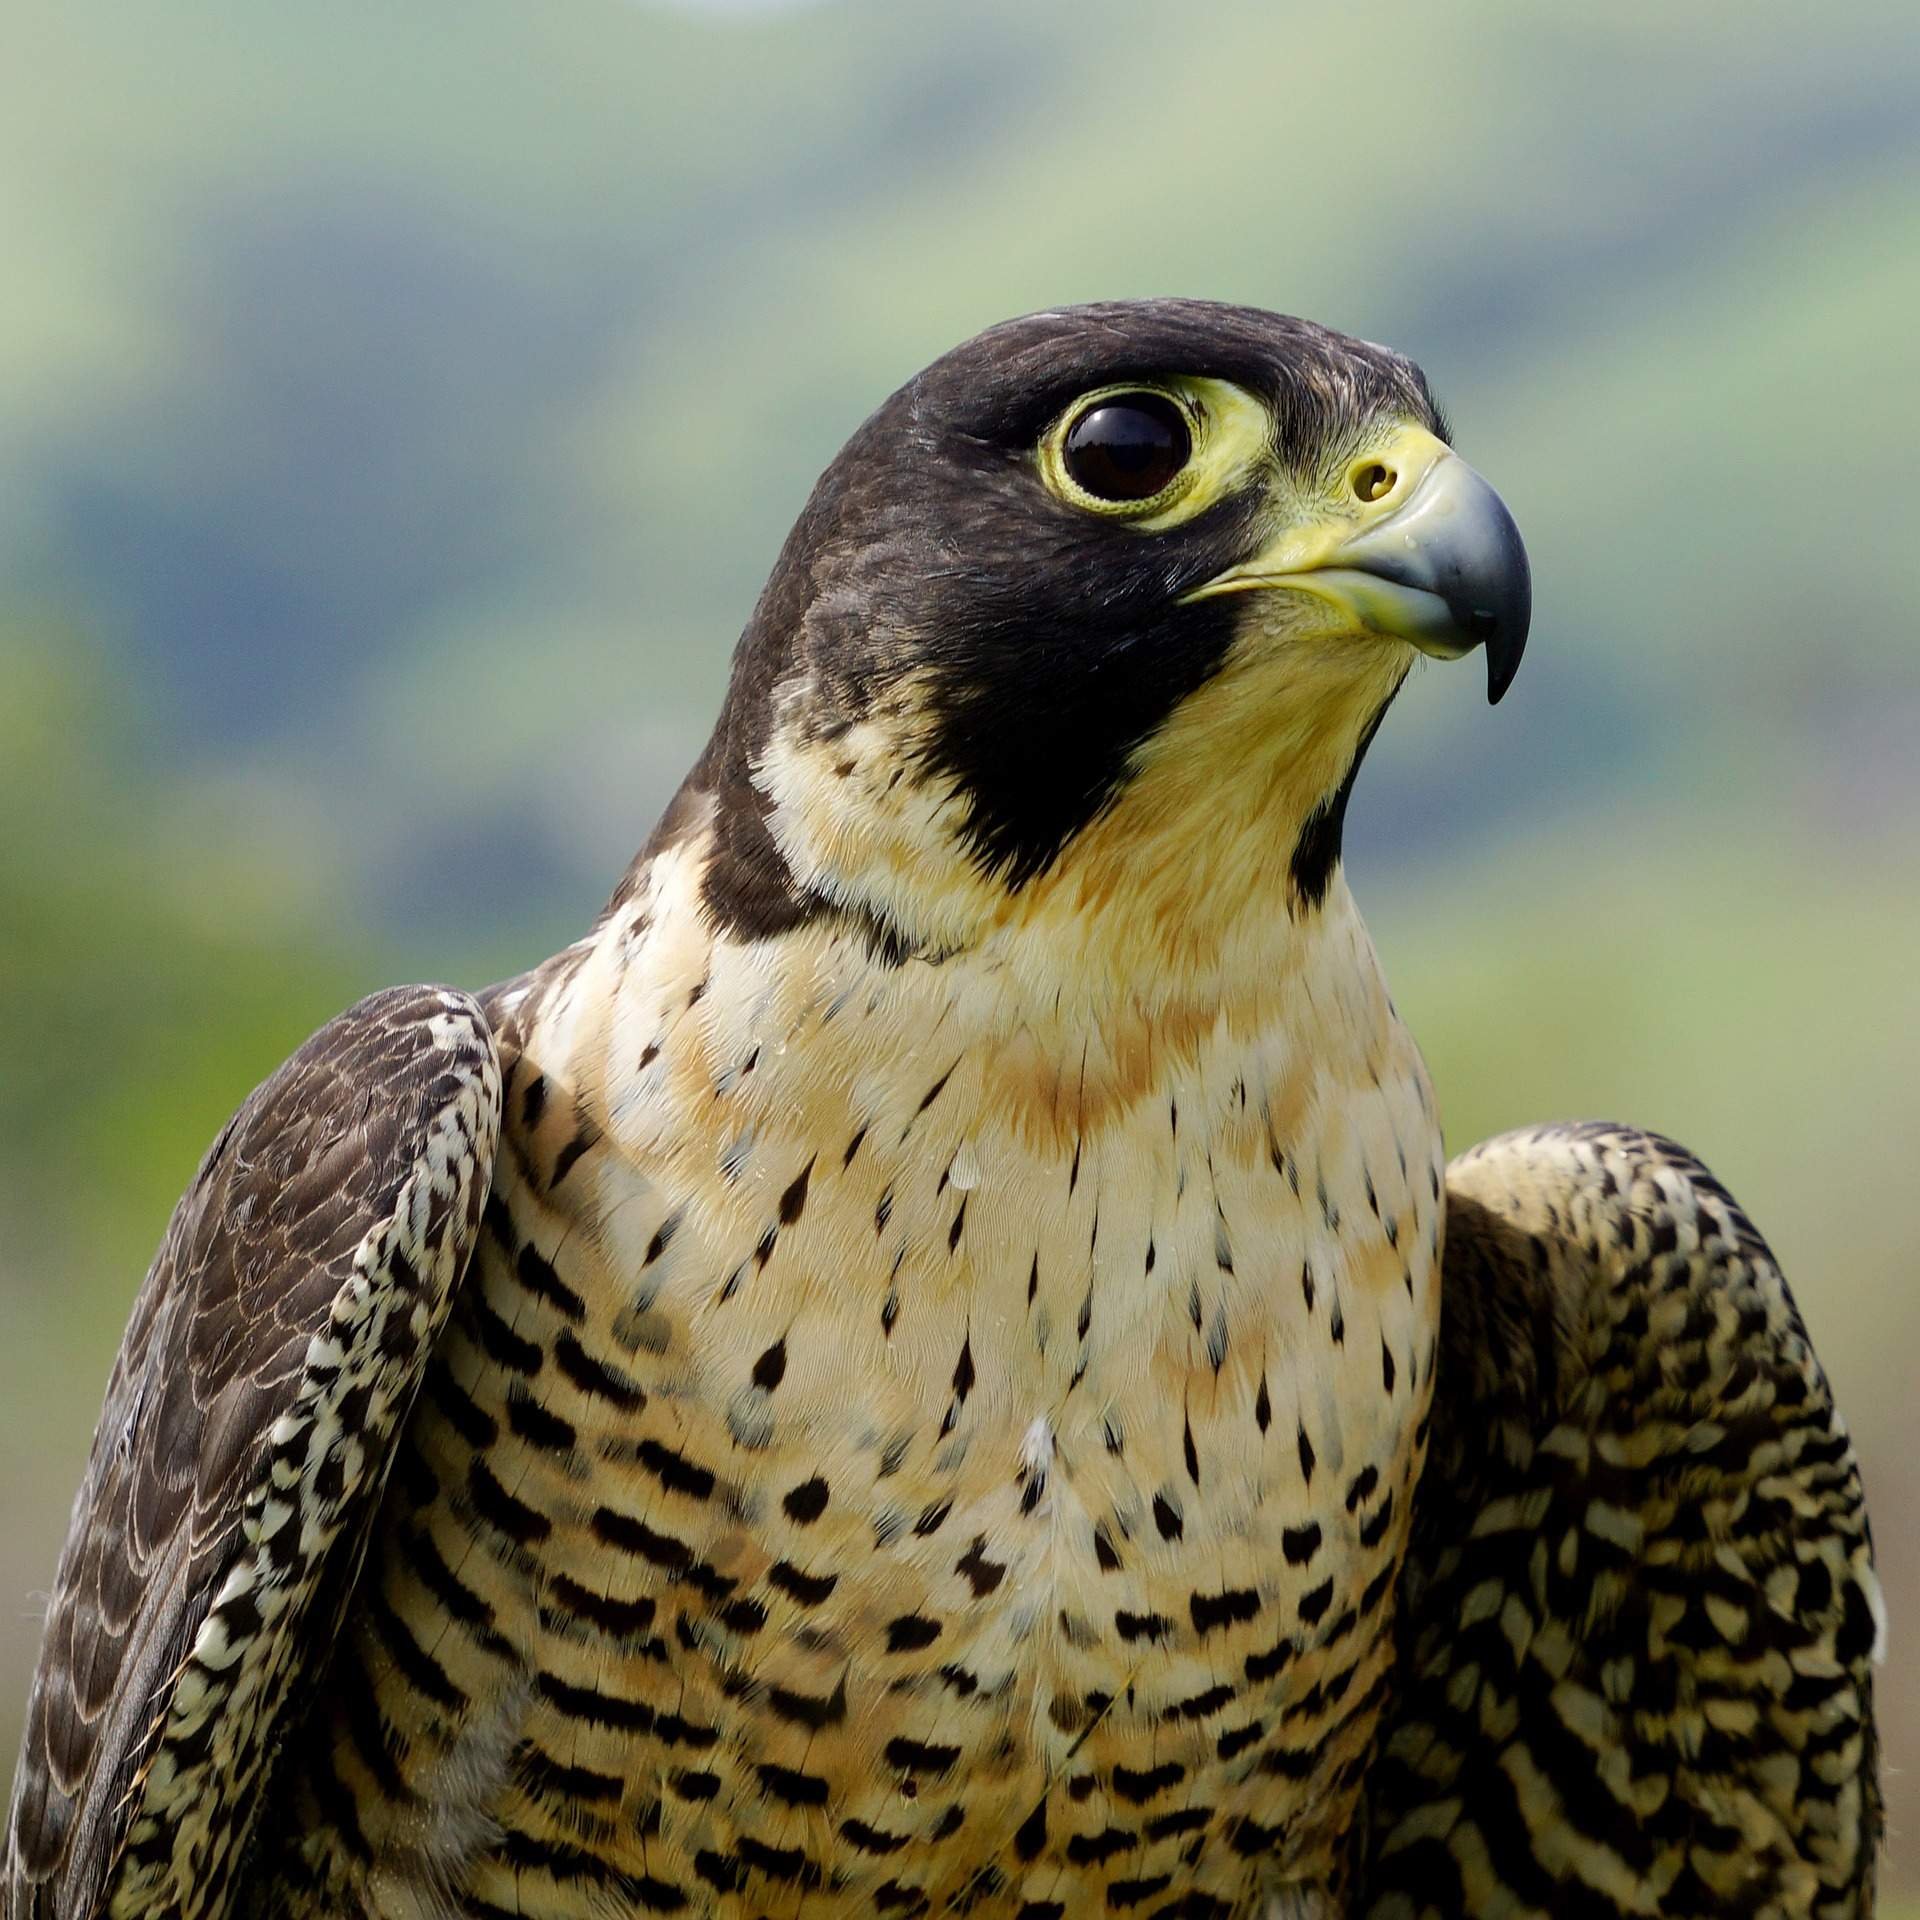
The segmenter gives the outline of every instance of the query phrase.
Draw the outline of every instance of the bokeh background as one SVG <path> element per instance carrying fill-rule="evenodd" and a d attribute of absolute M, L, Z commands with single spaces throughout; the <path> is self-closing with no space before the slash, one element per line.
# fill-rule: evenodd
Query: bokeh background
<path fill-rule="evenodd" d="M 1494 715 L 1475 669 L 1422 671 L 1374 751 L 1351 818 L 1349 870 L 1439 1086 L 1453 1144 L 1534 1118 L 1612 1114 L 1680 1135 L 1745 1198 L 1783 1257 L 1865 1459 L 1894 1626 L 1882 1688 L 1893 1819 L 1889 1911 L 1920 1910 L 1920 1287 L 1915 1166 L 1920 1140 L 1920 649 L 1920 41 L 1910 3 L 1379 1 L 1365 9 L 1209 0 L 646 6 L 626 0 L 335 0 L 325 8 L 9 0 L 0 128 L 0 1748 L 12 1753 L 46 1583 L 126 1305 L 173 1201 L 228 1109 L 316 1023 L 362 990 L 408 976 L 478 984 L 542 956 L 584 927 L 704 734 L 738 627 L 813 477 L 869 407 L 935 353 L 998 317 L 1071 299 L 1188 291 L 1302 312 L 1414 353 L 1528 533 L 1539 609 L 1527 671 Z"/>

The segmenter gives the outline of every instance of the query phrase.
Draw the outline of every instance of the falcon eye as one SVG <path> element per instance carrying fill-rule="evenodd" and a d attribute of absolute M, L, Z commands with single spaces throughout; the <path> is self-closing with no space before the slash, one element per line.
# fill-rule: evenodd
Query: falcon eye
<path fill-rule="evenodd" d="M 1248 484 L 1272 461 L 1274 425 L 1269 405 L 1238 386 L 1202 375 L 1175 375 L 1162 379 L 1142 373 L 1140 386 L 1124 383 L 1082 391 L 1052 419 L 1031 453 L 1033 468 L 1041 485 L 1063 506 L 1145 535 L 1184 525 Z"/>
<path fill-rule="evenodd" d="M 1163 492 L 1186 467 L 1193 452 L 1192 434 L 1184 410 L 1172 400 L 1152 391 L 1103 396 L 1072 422 L 1061 449 L 1066 474 L 1085 493 L 1102 502 L 1133 503 L 1151 499 Z"/>

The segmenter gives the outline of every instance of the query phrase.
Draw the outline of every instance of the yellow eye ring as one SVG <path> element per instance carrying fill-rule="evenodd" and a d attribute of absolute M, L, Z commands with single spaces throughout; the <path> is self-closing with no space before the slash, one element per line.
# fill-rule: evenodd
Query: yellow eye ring
<path fill-rule="evenodd" d="M 1156 532 L 1188 520 L 1238 484 L 1253 466 L 1271 455 L 1271 422 L 1266 407 L 1245 390 L 1215 379 L 1196 376 L 1117 383 L 1079 395 L 1049 426 L 1034 454 L 1042 482 L 1059 501 L 1085 514 L 1120 521 L 1141 532 Z"/>
<path fill-rule="evenodd" d="M 1192 480 L 1209 435 L 1205 409 L 1173 383 L 1136 381 L 1097 389 L 1080 396 L 1053 421 L 1036 452 L 1042 479 L 1059 500 L 1083 513 L 1139 524 L 1153 520 L 1177 506 Z"/>

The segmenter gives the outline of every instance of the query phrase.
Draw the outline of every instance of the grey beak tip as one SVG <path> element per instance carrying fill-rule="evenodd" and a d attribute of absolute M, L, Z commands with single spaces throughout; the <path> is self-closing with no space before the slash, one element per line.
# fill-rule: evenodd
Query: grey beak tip
<path fill-rule="evenodd" d="M 1496 496 L 1492 496 L 1499 563 L 1493 574 L 1501 586 L 1495 607 L 1474 610 L 1466 625 L 1484 645 L 1487 659 L 1489 705 L 1499 705 L 1518 672 L 1525 650 L 1531 623 L 1531 570 L 1525 547 L 1510 514 Z"/>
<path fill-rule="evenodd" d="M 1502 701 L 1517 675 L 1524 647 L 1524 639 L 1520 644 L 1511 646 L 1489 643 L 1486 650 L 1488 675 L 1487 694 L 1489 706 L 1496 706 Z"/>

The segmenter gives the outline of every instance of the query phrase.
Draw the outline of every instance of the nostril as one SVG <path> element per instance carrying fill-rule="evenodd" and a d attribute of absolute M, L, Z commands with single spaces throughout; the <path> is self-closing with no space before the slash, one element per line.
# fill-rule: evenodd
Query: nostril
<path fill-rule="evenodd" d="M 1364 503 L 1375 503 L 1392 492 L 1397 482 L 1397 472 L 1385 464 L 1374 462 L 1360 467 L 1353 474 L 1351 484 L 1356 497 Z"/>

